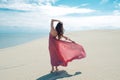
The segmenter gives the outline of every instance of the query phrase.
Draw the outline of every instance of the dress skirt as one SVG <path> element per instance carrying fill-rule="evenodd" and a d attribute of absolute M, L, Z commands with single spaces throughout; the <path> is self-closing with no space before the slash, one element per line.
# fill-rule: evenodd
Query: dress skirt
<path fill-rule="evenodd" d="M 84 48 L 80 45 L 76 43 L 64 41 L 63 40 L 59 40 L 54 37 L 50 34 L 49 37 L 49 49 L 51 64 L 53 66 L 61 66 L 59 65 L 63 66 L 67 66 L 68 62 L 69 62 L 75 59 L 81 59 L 87 56 L 86 55 Z"/>

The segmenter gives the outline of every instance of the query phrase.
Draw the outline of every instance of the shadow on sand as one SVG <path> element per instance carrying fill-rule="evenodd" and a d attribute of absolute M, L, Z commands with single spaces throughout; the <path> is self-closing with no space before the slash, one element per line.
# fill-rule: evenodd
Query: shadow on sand
<path fill-rule="evenodd" d="M 74 72 L 76 73 L 72 75 L 67 73 L 65 70 L 61 70 L 63 71 L 59 71 L 47 74 L 35 80 L 56 80 L 61 78 L 70 77 L 81 74 L 81 72 Z"/>

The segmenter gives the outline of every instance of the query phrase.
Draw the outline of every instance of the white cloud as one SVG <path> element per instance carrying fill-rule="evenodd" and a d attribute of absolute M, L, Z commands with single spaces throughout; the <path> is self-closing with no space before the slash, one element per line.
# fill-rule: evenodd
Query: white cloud
<path fill-rule="evenodd" d="M 104 4 L 108 2 L 110 0 L 101 0 L 100 4 Z"/>
<path fill-rule="evenodd" d="M 59 16 L 71 14 L 78 13 L 78 14 L 87 13 L 95 12 L 95 10 L 84 8 L 71 7 L 65 6 L 58 6 L 44 5 L 46 6 L 42 6 L 41 5 L 40 10 L 42 10 L 42 12 L 50 16 Z"/>
<path fill-rule="evenodd" d="M 64 6 L 55 6 L 51 5 L 53 4 L 58 0 L 35 0 L 38 1 L 38 5 L 34 4 L 28 4 L 28 2 L 26 5 L 25 1 L 23 4 L 23 0 L 19 0 L 17 3 L 17 0 L 11 0 L 15 3 L 9 4 L 1 4 L 0 7 L 3 8 L 8 8 L 13 9 L 24 10 L 33 11 L 37 11 L 37 10 L 44 14 L 51 16 L 61 16 L 71 14 L 78 13 L 76 14 L 89 13 L 95 12 L 95 10 L 87 8 L 72 7 Z M 83 6 L 86 6 L 88 4 L 83 4 Z M 32 3 L 32 1 L 30 2 Z"/>
<path fill-rule="evenodd" d="M 120 15 L 120 10 L 114 10 L 113 13 L 115 15 Z"/>
<path fill-rule="evenodd" d="M 28 11 L 29 10 L 33 10 L 37 8 L 36 6 L 28 4 L 22 3 L 15 3 L 11 4 L 4 4 L 0 5 L 0 8 L 5 8 L 18 10 L 24 10 Z"/>
<path fill-rule="evenodd" d="M 39 5 L 28 4 L 22 3 L 16 3 L 11 5 L 7 5 L 8 8 L 16 9 L 29 10 L 33 10 L 33 12 L 27 13 L 22 13 L 18 14 L 14 13 L 13 16 L 8 16 L 8 14 L 3 14 L 5 17 L 0 18 L 0 25 L 4 25 L 19 26 L 25 26 L 43 28 L 43 27 L 47 29 L 48 27 L 49 29 L 49 22 L 51 18 L 56 18 L 62 20 L 65 26 L 65 29 L 70 30 L 80 30 L 82 28 L 92 28 L 94 29 L 99 28 L 111 27 L 119 27 L 120 29 L 120 22 L 119 24 L 120 18 L 120 10 L 117 10 L 113 11 L 113 14 L 115 15 L 103 16 L 98 16 L 82 17 L 78 16 L 76 17 L 72 16 L 74 17 L 67 16 L 65 15 L 77 13 L 78 14 L 82 14 L 96 12 L 96 10 L 85 8 L 74 7 L 62 6 L 54 6 L 50 5 L 55 3 L 54 2 L 57 0 L 38 0 L 41 1 Z M 102 4 L 104 1 L 104 3 L 108 1 L 109 0 L 102 0 Z M 84 6 L 88 5 L 86 4 L 82 5 Z M 2 8 L 3 6 L 0 5 Z M 46 2 L 48 3 L 45 3 Z M 63 16 L 65 17 L 62 17 Z"/>
<path fill-rule="evenodd" d="M 60 19 L 62 22 L 63 20 L 65 30 L 67 31 L 72 30 L 91 29 L 103 29 L 108 28 L 106 29 L 114 28 L 112 29 L 119 28 L 120 30 L 120 15 L 116 15 L 100 16 L 91 16 L 87 17 L 89 16 L 84 17 L 76 16 L 78 17 L 70 16 L 63 16 L 65 17 L 60 16 L 52 17 L 48 15 L 43 14 L 40 12 L 31 12 L 29 13 L 10 13 L 13 15 L 8 15 L 8 13 L 0 13 L 0 26 L 11 26 L 15 27 L 13 26 L 20 27 L 34 27 L 36 30 L 36 28 L 40 29 L 44 29 L 49 30 L 50 26 L 50 22 L 51 18 Z"/>
<path fill-rule="evenodd" d="M 120 10 L 120 3 L 117 3 L 115 6 L 115 8 L 119 8 Z"/>
<path fill-rule="evenodd" d="M 120 22 L 120 16 L 108 15 L 110 16 L 97 16 L 83 17 L 65 17 L 61 18 L 61 19 L 65 25 L 65 29 L 68 30 L 74 30 L 89 29 L 112 29 L 110 28 L 114 29 L 119 28 L 120 30 L 120 25 L 119 20 Z"/>
<path fill-rule="evenodd" d="M 79 5 L 83 7 L 85 6 L 88 6 L 89 4 L 88 3 L 84 3 L 84 4 Z"/>
<path fill-rule="evenodd" d="M 116 0 L 112 3 L 115 5 L 115 8 L 120 9 L 120 0 Z"/>
<path fill-rule="evenodd" d="M 39 4 L 44 5 L 49 5 L 53 4 L 58 0 L 38 0 Z"/>
<path fill-rule="evenodd" d="M 8 4 L 21 3 L 31 3 L 42 4 L 46 5 L 44 4 L 53 4 L 58 0 L 0 0 L 0 3 L 4 3 L 2 4 L 6 3 Z"/>

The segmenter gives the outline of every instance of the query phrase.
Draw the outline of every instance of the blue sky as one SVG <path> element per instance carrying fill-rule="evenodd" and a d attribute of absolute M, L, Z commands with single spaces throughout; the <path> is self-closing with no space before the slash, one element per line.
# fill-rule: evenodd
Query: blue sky
<path fill-rule="evenodd" d="M 55 19 L 59 19 L 63 21 L 66 27 L 64 28 L 71 29 L 72 29 L 73 25 L 75 30 L 76 30 L 84 28 L 98 29 L 99 28 L 120 28 L 120 22 L 119 24 L 120 18 L 120 0 L 0 0 L 0 11 L 2 11 L 0 14 L 0 26 L 9 26 L 7 25 L 14 26 L 20 26 L 22 23 L 22 26 L 28 26 L 37 27 L 44 26 L 45 29 L 47 29 L 49 24 L 50 19 L 55 18 Z M 45 22 L 46 22 L 46 24 L 42 24 Z M 9 10 L 9 15 L 8 13 Z"/>
<path fill-rule="evenodd" d="M 108 10 L 113 9 L 115 8 L 115 4 L 118 3 L 120 3 L 120 0 L 58 0 L 52 5 L 57 5 L 55 6 L 60 5 L 67 5 L 72 7 L 76 6 L 89 8 L 96 9 L 104 9 L 102 10 L 106 9 L 104 10 L 110 9 Z"/>
<path fill-rule="evenodd" d="M 120 10 L 120 0 L 58 0 L 52 5 L 54 6 L 58 6 L 62 5 L 72 7 L 87 8 L 92 9 L 100 12 L 98 13 L 96 13 L 96 15 L 98 14 L 101 15 L 105 14 L 103 15 L 112 14 L 113 11 L 116 10 Z"/>
<path fill-rule="evenodd" d="M 52 9 L 52 11 L 54 11 L 54 7 L 57 7 L 59 11 L 60 5 L 63 9 L 66 5 L 66 7 L 79 9 L 85 9 L 93 10 L 95 11 L 91 11 L 85 12 L 85 13 L 89 13 L 90 16 L 90 14 L 93 15 L 91 14 L 96 15 L 105 15 L 114 14 L 112 13 L 117 12 L 117 14 L 120 13 L 120 0 L 0 0 L 0 8 L 4 7 L 11 8 L 21 9 L 25 10 L 30 9 L 28 10 L 36 9 L 34 4 L 38 4 L 35 6 L 40 9 L 39 7 L 43 6 L 47 6 L 48 7 L 47 9 Z M 75 15 L 73 14 L 77 15 L 82 13 L 78 11 L 79 12 L 74 12 L 74 11 L 73 9 L 73 13 L 71 9 L 71 12 L 69 13 L 66 14 L 68 15 L 70 14 Z M 46 9 L 45 7 L 45 9 L 43 8 L 45 11 Z M 83 14 L 84 12 L 84 10 L 83 10 Z M 87 17 L 88 14 L 87 14 L 86 14 Z M 52 8 L 49 8 L 50 7 Z"/>

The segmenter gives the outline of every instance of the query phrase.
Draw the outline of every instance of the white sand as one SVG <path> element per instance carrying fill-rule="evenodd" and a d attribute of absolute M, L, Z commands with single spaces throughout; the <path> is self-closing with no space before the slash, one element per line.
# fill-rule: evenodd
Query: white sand
<path fill-rule="evenodd" d="M 70 63 L 69 64 L 67 67 L 59 67 L 60 69 L 60 71 L 52 74 L 49 74 L 50 69 L 51 69 L 49 56 L 48 45 L 48 37 L 40 39 L 24 44 L 8 48 L 2 49 L 0 49 L 0 80 L 120 80 L 120 30 L 103 30 L 99 31 L 84 31 L 74 32 L 67 34 L 65 34 L 71 38 L 71 39 L 84 46 L 85 49 L 87 54 L 87 57 L 81 60 L 75 60 Z M 73 74 L 77 73 L 76 74 L 76 75 Z"/>

